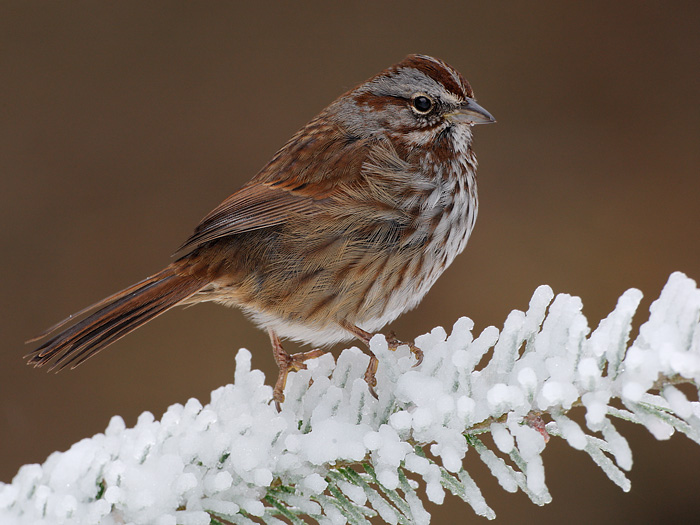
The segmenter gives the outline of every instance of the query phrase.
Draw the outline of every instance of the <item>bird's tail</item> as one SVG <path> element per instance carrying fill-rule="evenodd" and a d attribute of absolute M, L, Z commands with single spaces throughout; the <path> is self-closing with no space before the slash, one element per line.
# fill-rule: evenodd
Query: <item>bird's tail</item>
<path fill-rule="evenodd" d="M 198 277 L 187 272 L 178 273 L 182 264 L 173 263 L 162 271 L 135 284 L 71 316 L 55 325 L 39 336 L 26 342 L 35 342 L 47 337 L 51 337 L 37 348 L 26 355 L 29 364 L 40 367 L 51 363 L 50 369 L 74 368 L 107 346 L 186 299 L 208 284 L 208 280 Z M 79 321 L 75 320 L 88 313 L 90 315 Z"/>

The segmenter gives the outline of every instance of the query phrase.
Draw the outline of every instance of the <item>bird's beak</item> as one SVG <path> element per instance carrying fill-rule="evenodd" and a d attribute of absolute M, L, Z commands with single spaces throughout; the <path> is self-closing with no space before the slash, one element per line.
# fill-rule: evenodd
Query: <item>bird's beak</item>
<path fill-rule="evenodd" d="M 445 115 L 448 119 L 458 123 L 464 123 L 472 125 L 477 124 L 484 124 L 495 123 L 496 121 L 492 115 L 485 109 L 478 104 L 472 98 L 467 98 L 459 107 L 458 109 Z"/>

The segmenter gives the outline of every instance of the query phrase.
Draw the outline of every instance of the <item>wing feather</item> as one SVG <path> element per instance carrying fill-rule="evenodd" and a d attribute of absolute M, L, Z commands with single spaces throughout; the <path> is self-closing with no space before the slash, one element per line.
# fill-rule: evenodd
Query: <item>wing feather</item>
<path fill-rule="evenodd" d="M 224 201 L 201 221 L 192 236 L 178 249 L 178 253 L 189 252 L 205 243 L 224 237 L 264 228 L 275 226 L 286 222 L 292 214 L 313 215 L 318 209 L 312 197 L 300 196 L 286 190 L 272 187 L 268 185 L 257 183 L 245 186 Z"/>
<path fill-rule="evenodd" d="M 322 202 L 341 189 L 356 182 L 361 176 L 362 166 L 367 158 L 371 142 L 353 136 L 336 126 L 319 124 L 319 119 L 315 119 L 296 134 L 251 181 L 229 197 L 203 219 L 192 234 L 176 253 L 183 255 L 213 240 L 254 230 L 278 226 L 299 215 L 312 217 L 322 211 Z"/>

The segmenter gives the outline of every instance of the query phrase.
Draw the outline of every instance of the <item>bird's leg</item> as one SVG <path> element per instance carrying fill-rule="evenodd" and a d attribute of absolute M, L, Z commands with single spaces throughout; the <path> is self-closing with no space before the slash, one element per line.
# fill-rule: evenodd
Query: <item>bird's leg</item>
<path fill-rule="evenodd" d="M 284 392 L 289 372 L 296 372 L 307 368 L 304 361 L 319 357 L 325 353 L 322 349 L 316 349 L 306 352 L 302 352 L 291 355 L 284 350 L 278 336 L 273 330 L 269 329 L 269 334 L 272 346 L 274 358 L 279 370 L 278 377 L 273 392 L 272 398 L 278 411 L 281 411 L 281 403 L 285 400 Z"/>
<path fill-rule="evenodd" d="M 376 378 L 376 374 L 378 367 L 378 360 L 376 356 L 370 352 L 370 361 L 364 376 L 366 382 L 372 395 L 377 399 L 377 395 L 374 389 L 377 383 Z M 391 351 L 396 351 L 399 346 L 406 344 L 409 348 L 412 354 L 416 357 L 417 361 L 414 366 L 418 366 L 423 361 L 423 352 L 413 344 L 400 342 L 393 332 L 386 338 L 388 346 Z M 346 329 L 361 341 L 369 348 L 370 346 L 370 340 L 374 335 L 354 325 L 348 324 L 343 324 L 342 327 Z"/>

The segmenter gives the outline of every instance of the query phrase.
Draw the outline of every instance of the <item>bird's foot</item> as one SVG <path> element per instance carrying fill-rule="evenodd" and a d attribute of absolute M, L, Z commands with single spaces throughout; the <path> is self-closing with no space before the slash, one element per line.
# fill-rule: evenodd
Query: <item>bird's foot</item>
<path fill-rule="evenodd" d="M 278 377 L 273 390 L 272 401 L 274 402 L 278 412 L 281 411 L 281 405 L 285 400 L 284 391 L 289 373 L 307 369 L 306 361 L 312 359 L 319 357 L 326 352 L 320 349 L 316 349 L 306 352 L 290 354 L 284 350 L 279 339 L 275 333 L 270 330 L 270 336 L 273 348 L 273 355 L 279 370 Z"/>
<path fill-rule="evenodd" d="M 413 365 L 415 367 L 421 364 L 423 360 L 424 355 L 423 351 L 412 343 L 405 343 L 397 339 L 395 333 L 391 332 L 386 338 L 388 346 L 391 351 L 396 351 L 398 347 L 404 345 L 408 346 L 410 351 L 416 359 L 417 362 Z"/>

